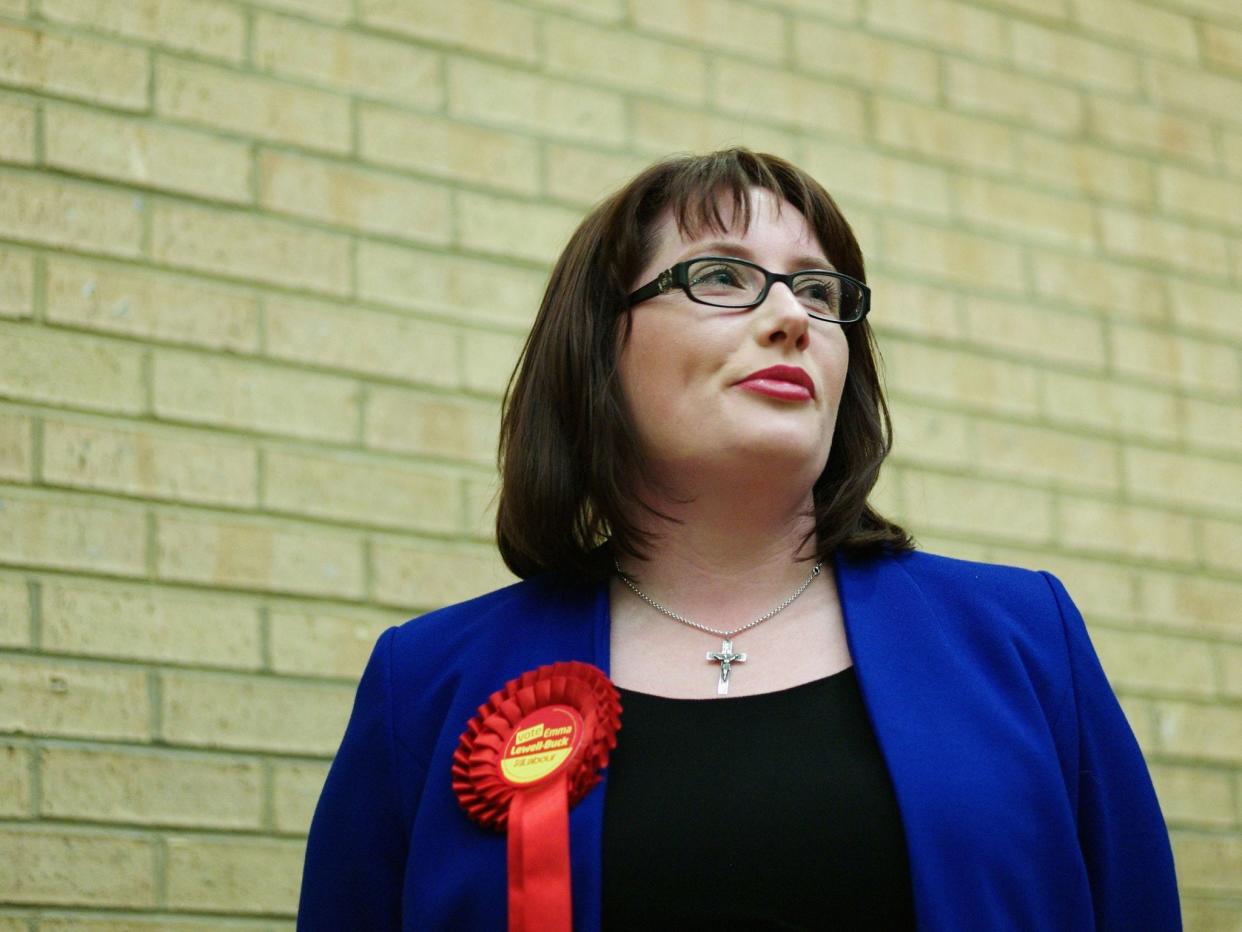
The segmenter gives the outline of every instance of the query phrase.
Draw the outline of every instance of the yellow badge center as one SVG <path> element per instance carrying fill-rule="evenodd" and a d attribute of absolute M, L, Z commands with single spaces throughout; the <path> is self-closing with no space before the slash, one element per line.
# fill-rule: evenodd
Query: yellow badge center
<path fill-rule="evenodd" d="M 581 742 L 584 728 L 579 712 L 568 706 L 554 705 L 535 710 L 520 721 L 506 744 L 500 763 L 503 777 L 511 784 L 524 785 L 537 782 L 557 772 L 570 758 Z"/>

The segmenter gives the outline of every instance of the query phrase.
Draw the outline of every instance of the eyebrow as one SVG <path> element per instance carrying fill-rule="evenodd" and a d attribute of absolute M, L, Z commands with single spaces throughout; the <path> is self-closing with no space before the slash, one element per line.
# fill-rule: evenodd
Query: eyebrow
<path fill-rule="evenodd" d="M 717 240 L 696 245 L 682 254 L 681 259 L 687 259 L 696 254 L 719 254 L 738 257 L 754 261 L 754 253 L 747 247 L 740 243 L 724 240 Z M 793 263 L 794 271 L 814 268 L 821 269 L 835 270 L 835 268 L 825 257 L 806 254 L 794 258 Z"/>

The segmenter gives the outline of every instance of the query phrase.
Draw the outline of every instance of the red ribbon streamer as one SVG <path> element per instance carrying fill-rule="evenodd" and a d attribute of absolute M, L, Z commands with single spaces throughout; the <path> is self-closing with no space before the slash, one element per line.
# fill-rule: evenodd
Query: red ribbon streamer
<path fill-rule="evenodd" d="M 509 891 L 509 932 L 572 932 L 572 909 L 568 822 L 568 800 L 566 779 L 563 773 L 516 793 L 510 805 L 508 837 Z"/>

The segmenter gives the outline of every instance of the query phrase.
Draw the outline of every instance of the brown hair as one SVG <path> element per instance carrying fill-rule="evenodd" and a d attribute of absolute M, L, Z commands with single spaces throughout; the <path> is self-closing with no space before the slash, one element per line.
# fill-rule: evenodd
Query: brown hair
<path fill-rule="evenodd" d="M 593 210 L 575 231 L 553 270 L 538 314 L 506 391 L 500 438 L 501 489 L 497 519 L 498 547 L 508 567 L 521 578 L 548 571 L 588 580 L 602 579 L 612 571 L 612 554 L 642 556 L 651 540 L 629 517 L 641 511 L 659 514 L 637 496 L 635 477 L 647 475 L 634 425 L 624 402 L 618 377 L 618 352 L 630 328 L 627 294 L 656 249 L 654 231 L 661 214 L 670 209 L 683 236 L 697 235 L 707 228 L 727 234 L 720 207 L 728 199 L 744 230 L 750 228 L 750 188 L 769 189 L 800 211 L 836 269 L 865 282 L 863 255 L 851 229 L 828 192 L 806 173 L 780 157 L 734 148 L 700 156 L 678 156 L 652 165 Z M 878 351 L 866 319 L 845 326 L 849 361 L 828 462 L 813 488 L 817 559 L 828 559 L 838 547 L 850 555 L 914 549 L 908 532 L 879 515 L 866 501 L 891 446 L 891 423 L 877 368 Z"/>

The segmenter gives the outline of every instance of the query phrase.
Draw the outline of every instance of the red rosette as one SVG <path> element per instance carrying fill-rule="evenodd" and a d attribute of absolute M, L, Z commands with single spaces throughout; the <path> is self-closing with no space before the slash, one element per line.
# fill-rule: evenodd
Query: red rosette
<path fill-rule="evenodd" d="M 618 693 L 602 671 L 591 665 L 571 660 L 542 666 L 509 682 L 482 704 L 462 735 L 452 763 L 452 787 L 467 815 L 481 826 L 508 834 L 509 929 L 513 932 L 571 930 L 572 924 L 568 830 L 568 811 L 596 785 L 615 745 L 621 710 Z"/>
<path fill-rule="evenodd" d="M 467 815 L 484 827 L 502 832 L 506 830 L 510 804 L 517 787 L 503 778 L 499 760 L 518 723 L 538 709 L 550 706 L 569 706 L 582 717 L 584 736 L 563 768 L 568 778 L 568 805 L 576 805 L 598 782 L 611 750 L 616 747 L 621 708 L 618 693 L 602 670 L 587 663 L 569 661 L 546 665 L 520 675 L 492 694 L 468 724 L 453 758 L 452 787 Z"/>

